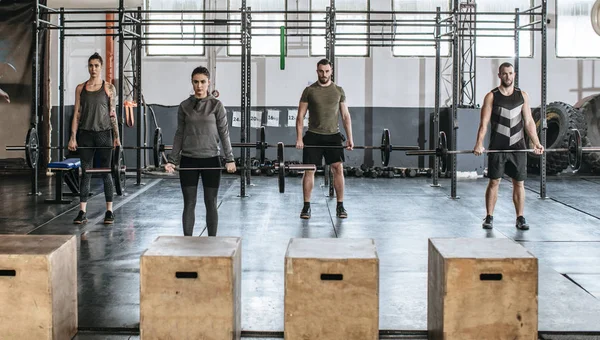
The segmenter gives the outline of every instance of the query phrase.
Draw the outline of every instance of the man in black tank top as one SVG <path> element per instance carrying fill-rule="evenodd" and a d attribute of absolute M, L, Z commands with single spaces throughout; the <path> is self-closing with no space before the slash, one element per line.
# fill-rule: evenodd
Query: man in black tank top
<path fill-rule="evenodd" d="M 484 151 L 483 141 L 487 131 L 488 123 L 491 123 L 489 150 L 519 150 L 526 149 L 525 132 L 529 137 L 537 154 L 541 154 L 545 148 L 540 144 L 537 134 L 536 126 L 531 114 L 528 95 L 519 89 L 514 87 L 514 69 L 510 63 L 503 63 L 499 68 L 498 75 L 501 81 L 500 86 L 494 89 L 486 95 L 481 112 L 481 118 L 475 147 L 473 151 L 474 155 L 481 155 Z M 527 175 L 527 154 L 523 152 L 517 153 L 488 153 L 488 172 L 489 182 L 485 194 L 487 214 L 482 225 L 486 229 L 491 229 L 493 225 L 493 214 L 498 195 L 498 190 L 501 178 L 505 174 L 512 178 L 513 186 L 513 200 L 517 216 L 516 227 L 526 231 L 529 227 L 523 215 L 525 198 L 524 181 Z"/>

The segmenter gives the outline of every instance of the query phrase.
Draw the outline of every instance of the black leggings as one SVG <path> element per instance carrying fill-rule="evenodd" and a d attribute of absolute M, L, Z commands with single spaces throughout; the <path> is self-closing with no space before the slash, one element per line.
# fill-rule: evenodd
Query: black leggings
<path fill-rule="evenodd" d="M 192 236 L 195 222 L 195 209 L 197 197 L 197 189 L 200 176 L 202 177 L 202 182 L 204 194 L 204 201 L 206 209 L 206 223 L 208 232 L 208 236 L 216 236 L 218 224 L 217 199 L 218 191 L 220 183 L 221 170 L 194 170 L 184 171 L 179 171 L 180 179 L 184 201 L 184 207 L 182 219 L 184 236 Z M 186 168 L 221 167 L 221 163 L 219 157 L 205 158 L 189 158 L 182 155 L 179 168 Z"/>
<path fill-rule="evenodd" d="M 99 163 L 98 167 L 105 168 L 110 168 L 113 150 L 108 148 L 96 149 L 84 149 L 77 149 L 80 156 L 81 165 L 83 172 L 81 179 L 80 190 L 80 202 L 87 202 L 90 190 L 90 186 L 92 174 L 86 173 L 86 169 L 94 168 L 94 158 L 96 153 L 98 156 Z M 112 130 L 100 131 L 95 131 L 79 130 L 78 137 L 78 146 L 83 147 L 113 147 Z M 104 184 L 104 190 L 106 202 L 112 202 L 114 193 L 112 177 L 110 173 L 103 173 L 102 177 Z"/>

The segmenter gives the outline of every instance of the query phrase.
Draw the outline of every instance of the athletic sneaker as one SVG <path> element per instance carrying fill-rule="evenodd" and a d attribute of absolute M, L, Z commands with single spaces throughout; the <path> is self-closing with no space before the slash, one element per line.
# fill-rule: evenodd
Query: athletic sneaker
<path fill-rule="evenodd" d="M 488 214 L 485 218 L 483 223 L 482 226 L 485 229 L 492 229 L 493 227 L 493 216 L 489 215 Z"/>
<path fill-rule="evenodd" d="M 347 218 L 348 216 L 347 212 L 346 211 L 343 206 L 337 206 L 336 211 L 336 216 L 339 218 Z"/>
<path fill-rule="evenodd" d="M 311 216 L 311 210 L 310 206 L 307 206 L 305 205 L 302 210 L 300 214 L 300 218 L 303 219 L 309 219 Z"/>
<path fill-rule="evenodd" d="M 516 222 L 516 228 L 520 229 L 521 230 L 528 230 L 529 228 L 529 226 L 526 221 L 524 217 L 522 216 L 518 216 Z"/>
<path fill-rule="evenodd" d="M 74 224 L 82 224 L 87 222 L 87 219 L 86 212 L 80 210 L 78 215 L 77 216 L 73 221 Z"/>
<path fill-rule="evenodd" d="M 111 211 L 106 211 L 104 220 L 104 224 L 113 224 L 114 222 L 114 213 Z"/>

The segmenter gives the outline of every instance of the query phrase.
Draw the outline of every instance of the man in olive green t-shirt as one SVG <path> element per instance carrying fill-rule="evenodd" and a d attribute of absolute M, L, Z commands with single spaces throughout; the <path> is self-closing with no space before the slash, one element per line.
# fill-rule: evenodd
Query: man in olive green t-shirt
<path fill-rule="evenodd" d="M 296 143 L 296 148 L 303 149 L 303 163 L 321 165 L 324 156 L 326 164 L 330 165 L 333 176 L 333 183 L 336 193 L 337 202 L 336 213 L 337 218 L 347 218 L 347 213 L 343 206 L 344 184 L 343 168 L 344 154 L 343 144 L 344 138 L 339 129 L 338 121 L 340 114 L 342 119 L 347 138 L 345 145 L 348 150 L 353 150 L 353 141 L 350 115 L 346 102 L 344 90 L 331 80 L 332 70 L 331 61 L 322 58 L 317 64 L 318 81 L 305 88 L 301 96 L 296 123 L 297 138 Z M 305 171 L 303 178 L 303 184 L 304 206 L 299 217 L 309 219 L 311 215 L 310 203 L 311 193 L 314 186 L 314 171 Z M 302 138 L 304 115 L 309 111 L 308 131 Z M 313 146 L 331 146 L 335 148 L 321 148 Z"/>

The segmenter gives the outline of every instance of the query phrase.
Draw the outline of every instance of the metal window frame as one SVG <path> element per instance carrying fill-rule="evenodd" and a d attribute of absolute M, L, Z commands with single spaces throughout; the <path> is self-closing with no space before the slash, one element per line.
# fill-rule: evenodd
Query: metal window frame
<path fill-rule="evenodd" d="M 391 53 L 394 58 L 437 58 L 437 52 L 435 47 L 430 47 L 434 49 L 433 53 L 431 55 L 427 54 L 419 54 L 403 55 L 399 55 L 393 52 L 395 47 L 391 47 Z M 451 43 L 446 41 L 447 47 L 446 54 L 440 54 L 440 57 L 451 57 Z M 451 0 L 446 0 L 448 5 L 447 11 L 451 11 L 452 7 Z M 395 4 L 396 0 L 391 0 L 392 11 L 395 11 Z M 405 46 L 408 47 L 413 47 L 411 46 Z M 401 45 L 397 47 L 402 47 Z M 428 47 L 427 45 L 423 47 Z M 444 11 L 444 9 L 441 10 Z M 434 29 L 435 31 L 435 26 Z"/>
<path fill-rule="evenodd" d="M 560 56 L 558 47 L 559 43 L 558 35 L 559 27 L 559 23 L 560 21 L 558 11 L 558 4 L 559 0 L 555 0 L 555 19 L 556 23 L 555 30 L 555 40 L 554 44 L 555 50 L 555 57 L 559 59 L 573 59 L 596 60 L 600 58 L 600 51 L 598 55 L 594 56 L 583 56 L 579 55 L 567 56 Z M 592 0 L 588 0 L 592 2 L 592 6 L 595 1 L 593 0 Z M 586 19 L 589 20 L 589 18 Z"/>
<path fill-rule="evenodd" d="M 349 46 L 339 45 L 335 44 L 336 50 L 335 57 L 338 58 L 352 57 L 359 58 L 369 58 L 371 55 L 371 47 L 366 46 L 366 54 L 349 54 L 337 53 L 337 49 L 341 47 L 358 47 L 356 46 Z M 312 29 L 310 29 L 308 47 L 309 48 L 308 53 L 308 57 L 326 57 L 326 51 L 322 54 L 314 54 L 312 49 L 313 45 Z M 365 0 L 367 5 L 367 9 L 365 13 L 367 22 L 370 18 L 371 0 Z M 313 0 L 309 0 L 309 11 L 313 12 Z M 371 30 L 371 27 L 367 25 L 367 34 L 370 34 Z M 327 47 L 327 42 L 325 42 L 324 49 L 325 51 Z M 324 26 L 323 30 L 324 32 L 327 30 Z M 312 13 L 311 15 L 311 22 L 312 20 Z M 335 10 L 338 10 L 337 6 Z M 366 42 L 369 39 L 365 39 Z"/>
<path fill-rule="evenodd" d="M 202 53 L 184 54 L 172 54 L 174 53 L 165 54 L 159 53 L 161 54 L 150 53 L 150 46 L 144 45 L 145 53 L 146 53 L 146 57 L 155 58 L 183 57 L 206 57 L 206 48 L 204 45 L 204 40 L 202 40 L 201 49 L 202 47 Z M 145 0 L 144 3 L 146 9 L 151 11 L 150 4 L 150 0 Z M 199 0 L 202 1 L 202 9 L 206 11 L 206 0 Z M 145 13 L 145 20 L 150 20 L 150 15 L 153 13 Z M 203 26 L 203 32 L 205 32 L 206 28 L 204 24 L 198 25 L 199 26 Z M 195 46 L 181 46 L 184 47 L 197 47 Z M 147 28 L 143 28 L 144 34 L 146 29 Z M 185 13 L 185 10 L 182 10 L 182 13 Z M 206 14 L 202 14 L 204 19 L 205 15 Z M 175 40 L 170 38 L 167 40 Z M 160 47 L 159 45 L 154 47 Z M 161 47 L 166 47 L 165 45 Z"/>
<path fill-rule="evenodd" d="M 530 54 L 525 56 L 519 56 L 519 58 L 524 58 L 533 59 L 535 56 L 535 35 L 533 31 L 529 31 L 530 37 L 531 37 L 529 45 L 530 45 Z M 512 58 L 515 56 L 509 55 L 502 56 L 500 55 L 479 55 L 479 54 L 475 57 L 482 59 L 505 59 Z M 529 0 L 529 8 L 536 6 L 536 0 Z M 486 0 L 477 0 L 478 6 L 481 2 Z M 500 38 L 512 39 L 508 37 L 502 37 Z M 489 0 L 492 1 L 498 1 L 496 0 Z M 498 13 L 504 13 L 503 11 Z M 522 46 L 522 44 L 519 45 Z M 521 49 L 518 50 L 521 51 Z"/>
<path fill-rule="evenodd" d="M 284 17 L 283 21 L 287 30 L 288 24 L 288 0 L 278 0 L 284 2 Z M 278 46 L 276 53 L 270 54 L 252 54 L 253 57 L 258 57 L 271 58 L 275 57 L 279 58 L 280 54 Z M 240 57 L 242 53 L 241 50 L 243 46 L 235 46 L 240 48 L 240 53 L 231 53 L 231 46 L 228 45 L 226 54 L 227 56 Z M 231 10 L 231 0 L 227 0 L 227 10 Z M 232 33 L 231 29 L 231 25 L 227 25 L 227 32 Z M 253 36 L 252 39 L 257 39 L 262 38 L 261 36 Z M 255 45 L 260 44 L 255 41 L 253 44 Z M 250 7 L 252 6 L 247 6 Z M 258 28 L 253 28 L 256 29 Z M 234 32 L 237 33 L 239 32 Z M 286 53 L 287 55 L 287 50 Z"/>

